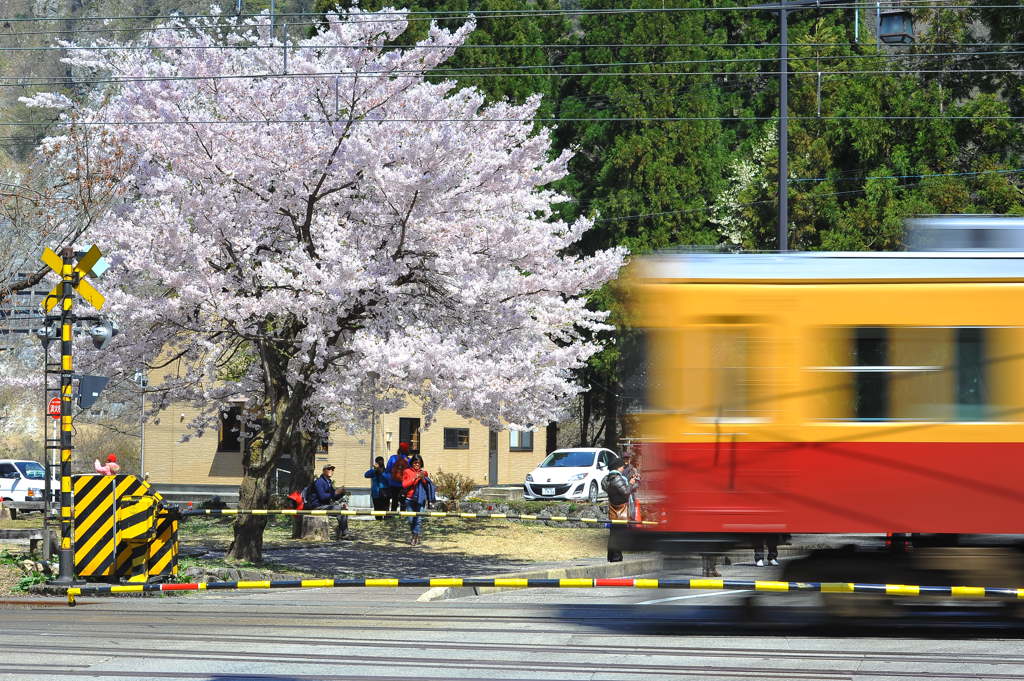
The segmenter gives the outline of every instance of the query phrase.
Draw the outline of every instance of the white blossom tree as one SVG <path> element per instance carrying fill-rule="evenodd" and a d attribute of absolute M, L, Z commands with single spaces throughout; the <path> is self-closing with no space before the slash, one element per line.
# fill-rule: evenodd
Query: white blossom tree
<path fill-rule="evenodd" d="M 120 181 L 131 188 L 132 199 L 103 215 L 89 235 L 114 262 L 102 285 L 122 332 L 112 346 L 110 371 L 129 373 L 133 366 L 176 366 L 165 378 L 158 407 L 184 400 L 207 408 L 194 428 L 202 430 L 231 399 L 247 395 L 258 436 L 243 457 L 242 508 L 266 508 L 275 462 L 281 454 L 309 444 L 327 424 L 364 424 L 370 413 L 396 410 L 409 395 L 422 402 L 428 420 L 441 407 L 494 425 L 546 423 L 581 389 L 571 376 L 598 348 L 588 338 L 603 325 L 604 314 L 588 310 L 583 296 L 616 275 L 625 254 L 616 249 L 581 258 L 570 253 L 589 222 L 566 224 L 552 218 L 551 204 L 566 199 L 548 186 L 565 175 L 569 154 L 552 156 L 548 130 L 532 131 L 538 98 L 522 105 L 487 103 L 478 91 L 425 80 L 423 74 L 448 58 L 472 29 L 471 20 L 454 33 L 433 25 L 425 41 L 400 49 L 391 42 L 406 29 L 406 17 L 393 11 L 329 15 L 321 34 L 284 43 L 265 17 L 237 22 L 221 17 L 172 21 L 151 34 L 144 45 L 95 44 L 72 53 L 71 64 L 105 82 L 85 103 L 38 95 L 31 104 L 67 108 L 66 116 L 101 129 L 105 143 L 96 153 L 135 160 Z M 231 556 L 259 561 L 265 516 L 239 517 Z M 43 142 L 53 168 L 72 165 L 59 135 Z"/>

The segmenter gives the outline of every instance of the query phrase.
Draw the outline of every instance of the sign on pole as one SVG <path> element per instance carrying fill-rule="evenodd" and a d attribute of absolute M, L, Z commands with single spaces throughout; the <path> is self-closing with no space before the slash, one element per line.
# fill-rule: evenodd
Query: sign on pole
<path fill-rule="evenodd" d="M 47 414 L 58 421 L 61 417 L 61 397 L 53 397 L 49 402 L 47 408 Z"/>

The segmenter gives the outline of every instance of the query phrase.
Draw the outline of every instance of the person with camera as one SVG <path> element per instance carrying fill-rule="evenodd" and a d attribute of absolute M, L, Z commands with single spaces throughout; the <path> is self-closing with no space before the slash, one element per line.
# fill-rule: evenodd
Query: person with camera
<path fill-rule="evenodd" d="M 304 500 L 304 508 L 315 510 L 347 510 L 348 491 L 343 487 L 339 490 L 335 489 L 333 478 L 335 466 L 328 464 L 323 467 L 321 476 L 316 479 L 310 487 L 309 491 Z M 343 541 L 355 539 L 348 532 L 348 517 L 340 514 L 337 517 L 338 524 L 337 541 Z"/>
<path fill-rule="evenodd" d="M 608 497 L 608 514 L 609 520 L 629 520 L 630 510 L 630 501 L 637 488 L 637 478 L 628 479 L 624 473 L 625 463 L 621 458 L 615 457 L 609 463 L 609 471 L 601 484 Z M 626 527 L 621 524 L 612 524 L 609 531 L 607 558 L 609 562 L 621 562 L 623 558 L 621 548 L 623 531 Z"/>
<path fill-rule="evenodd" d="M 390 494 L 390 487 L 389 478 L 383 457 L 379 456 L 375 458 L 373 467 L 364 473 L 364 477 L 371 479 L 371 486 L 370 490 L 372 507 L 376 511 L 387 511 L 388 509 Z M 377 515 L 375 520 L 384 520 L 384 515 Z"/>
<path fill-rule="evenodd" d="M 404 510 L 418 513 L 435 501 L 435 489 L 427 471 L 423 470 L 423 460 L 419 454 L 414 454 L 409 461 L 409 467 L 403 471 Z M 411 532 L 410 545 L 417 545 L 421 543 L 422 527 L 422 516 L 417 515 L 410 517 L 410 526 Z"/>

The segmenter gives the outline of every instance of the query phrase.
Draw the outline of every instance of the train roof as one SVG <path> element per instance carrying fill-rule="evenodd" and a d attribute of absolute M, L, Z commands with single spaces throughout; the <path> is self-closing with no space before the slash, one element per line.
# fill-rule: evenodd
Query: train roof
<path fill-rule="evenodd" d="M 764 282 L 801 281 L 891 280 L 906 281 L 971 281 L 1024 280 L 1024 252 L 967 252 L 810 252 L 763 254 L 659 254 L 636 259 L 637 273 L 641 279 L 704 281 L 760 281 Z"/>

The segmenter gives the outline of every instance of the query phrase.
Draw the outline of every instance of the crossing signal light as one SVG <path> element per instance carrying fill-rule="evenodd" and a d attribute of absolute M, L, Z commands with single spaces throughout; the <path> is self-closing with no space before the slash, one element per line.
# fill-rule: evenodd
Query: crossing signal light
<path fill-rule="evenodd" d="M 117 335 L 119 331 L 115 323 L 111 321 L 102 321 L 90 327 L 89 334 L 96 349 L 103 350 L 108 346 L 113 337 Z"/>

